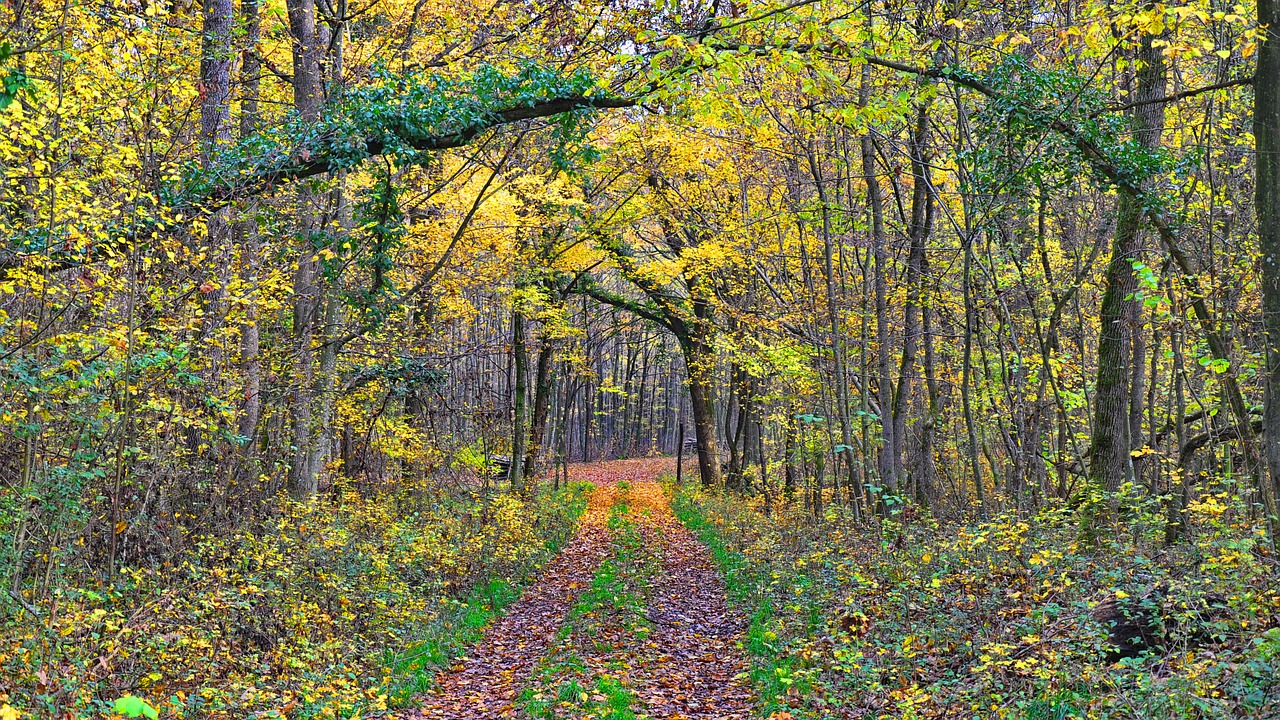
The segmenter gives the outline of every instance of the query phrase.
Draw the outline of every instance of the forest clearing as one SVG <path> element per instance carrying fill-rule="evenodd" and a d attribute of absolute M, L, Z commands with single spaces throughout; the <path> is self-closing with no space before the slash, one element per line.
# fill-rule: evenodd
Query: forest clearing
<path fill-rule="evenodd" d="M 864 0 L 0 0 L 0 720 L 396 718 L 1174 720 L 1280 717 L 1280 0 Z"/>

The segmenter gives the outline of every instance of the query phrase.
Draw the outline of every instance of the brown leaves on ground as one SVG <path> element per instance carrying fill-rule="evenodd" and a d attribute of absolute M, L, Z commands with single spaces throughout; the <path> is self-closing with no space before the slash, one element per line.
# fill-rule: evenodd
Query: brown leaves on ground
<path fill-rule="evenodd" d="M 515 698 L 563 622 L 563 618 L 582 588 L 589 584 L 595 570 L 609 549 L 609 534 L 604 522 L 614 497 L 612 485 L 597 483 L 597 489 L 592 493 L 578 532 L 557 558 L 550 563 L 537 583 L 530 586 L 508 612 L 487 630 L 482 640 L 461 663 L 439 677 L 438 692 L 426 700 L 417 712 L 409 716 L 422 718 L 477 719 L 515 716 Z"/>
<path fill-rule="evenodd" d="M 661 571 L 648 601 L 648 618 L 654 627 L 649 651 L 636 676 L 636 693 L 649 716 L 657 718 L 747 718 L 751 712 L 751 695 L 745 675 L 749 667 L 737 643 L 746 626 L 744 619 L 727 606 L 723 583 L 706 549 L 672 514 L 669 499 L 655 483 L 643 483 L 632 493 L 644 499 L 642 507 L 649 510 L 661 556 Z"/>
<path fill-rule="evenodd" d="M 576 465 L 570 473 L 574 480 L 592 482 L 596 487 L 577 534 L 541 577 L 488 631 L 466 659 L 439 678 L 438 690 L 410 717 L 455 719 L 521 717 L 518 699 L 523 688 L 532 686 L 539 696 L 553 692 L 559 677 L 531 677 L 543 659 L 546 672 L 558 672 L 552 660 L 572 651 L 579 662 L 571 672 L 580 677 L 584 690 L 580 706 L 566 703 L 549 711 L 556 717 L 607 717 L 592 684 L 603 677 L 627 690 L 635 716 L 679 720 L 747 718 L 753 705 L 746 677 L 747 663 L 737 643 L 746 623 L 727 606 L 723 585 L 705 548 L 676 520 L 657 478 L 672 469 L 672 460 L 659 458 Z M 627 586 L 637 592 L 644 618 L 628 618 L 623 610 L 611 607 L 570 623 L 569 612 L 613 549 L 613 539 L 607 525 L 611 506 L 624 501 L 643 545 L 632 562 L 643 568 Z M 646 623 L 649 632 L 636 632 L 635 621 Z"/>

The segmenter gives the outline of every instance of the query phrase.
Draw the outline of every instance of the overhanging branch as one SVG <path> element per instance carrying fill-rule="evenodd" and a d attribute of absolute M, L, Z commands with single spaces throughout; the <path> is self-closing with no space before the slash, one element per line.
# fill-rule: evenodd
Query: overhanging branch
<path fill-rule="evenodd" d="M 396 137 L 397 143 L 389 143 L 386 135 L 344 143 L 343 154 L 317 152 L 307 145 L 299 145 L 273 163 L 268 157 L 257 159 L 263 169 L 235 175 L 226 183 L 215 183 L 179 197 L 164 208 L 166 214 L 190 218 L 211 213 L 234 202 L 261 194 L 283 183 L 298 181 L 347 168 L 353 152 L 362 159 L 377 157 L 392 150 L 439 151 L 465 146 L 486 131 L 525 121 L 551 117 L 574 111 L 632 107 L 637 103 L 635 99 L 575 95 L 547 99 L 497 110 L 455 130 L 418 136 L 405 133 Z M 138 229 L 123 230 L 107 241 L 98 243 L 84 251 L 56 251 L 50 249 L 51 242 L 37 249 L 9 248 L 0 261 L 0 271 L 13 270 L 36 258 L 42 258 L 46 268 L 57 270 L 84 265 L 122 254 L 132 242 L 149 236 L 161 228 L 153 223 Z M 312 141 L 309 145 L 324 145 L 323 138 Z"/>

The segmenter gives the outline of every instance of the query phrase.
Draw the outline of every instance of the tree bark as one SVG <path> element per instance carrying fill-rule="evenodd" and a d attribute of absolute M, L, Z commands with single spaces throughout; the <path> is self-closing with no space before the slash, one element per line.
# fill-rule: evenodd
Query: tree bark
<path fill-rule="evenodd" d="M 705 346 L 699 338 L 693 338 L 690 342 L 682 344 L 685 356 L 691 403 L 698 454 L 701 482 L 704 487 L 720 487 L 722 483 L 716 422 L 712 399 L 711 383 L 714 375 L 714 356 L 709 348 Z"/>
<path fill-rule="evenodd" d="M 1142 391 L 1140 387 L 1134 388 L 1131 381 L 1141 376 L 1133 368 L 1134 317 L 1140 318 L 1133 295 L 1137 288 L 1137 277 L 1133 266 L 1140 253 L 1139 237 L 1144 211 L 1141 200 L 1132 194 L 1124 193 L 1118 197 L 1117 223 L 1105 280 L 1106 287 L 1101 307 L 1095 391 L 1095 418 L 1090 451 L 1090 479 L 1095 487 L 1111 492 L 1133 477 L 1130 413 L 1135 401 L 1133 395 Z M 1165 95 L 1166 69 L 1162 48 L 1155 46 L 1156 36 L 1143 36 L 1136 58 L 1137 64 L 1135 98 L 1141 102 Z M 1134 137 L 1140 147 L 1149 151 L 1159 148 L 1164 121 L 1164 104 L 1156 102 L 1135 106 L 1132 118 Z"/>
<path fill-rule="evenodd" d="M 297 214 L 298 256 L 293 285 L 294 377 L 290 408 L 294 430 L 293 457 L 288 486 L 293 499 L 306 500 L 314 497 L 318 489 L 318 482 L 311 463 L 318 428 L 314 427 L 315 339 L 321 304 L 320 265 L 316 254 L 315 237 L 319 230 L 320 199 L 309 183 L 299 183 L 297 193 Z M 321 102 L 320 52 L 316 21 L 316 6 L 314 0 L 286 0 L 292 45 L 294 109 L 305 123 L 320 120 Z"/>
<path fill-rule="evenodd" d="M 244 402 L 239 421 L 238 434 L 246 439 L 243 454 L 245 461 L 243 473 L 250 473 L 249 462 L 254 446 L 253 440 L 262 413 L 260 344 L 261 332 L 258 322 L 256 300 L 251 300 L 240 336 L 240 362 L 244 380 L 243 393 Z M 242 0 L 241 13 L 245 34 L 240 73 L 244 95 L 241 101 L 240 138 L 247 138 L 257 131 L 259 109 L 260 65 L 256 52 L 256 46 L 260 39 L 260 18 L 257 0 Z M 241 248 L 242 273 L 247 287 L 256 288 L 260 245 L 256 224 L 252 219 L 238 222 L 235 229 L 236 244 Z"/>
<path fill-rule="evenodd" d="M 1255 204 L 1260 242 L 1263 321 L 1266 366 L 1263 440 L 1271 484 L 1261 481 L 1259 485 L 1270 521 L 1271 539 L 1274 546 L 1280 527 L 1276 498 L 1280 491 L 1280 0 L 1257 0 L 1258 23 L 1267 28 L 1264 41 L 1259 44 L 1254 89 L 1254 129 L 1257 163 L 1255 191 Z"/>
<path fill-rule="evenodd" d="M 513 490 L 519 490 L 524 475 L 523 466 L 527 439 L 526 432 L 526 410 L 528 354 L 525 339 L 525 319 L 521 312 L 515 310 L 512 314 L 512 349 L 514 378 L 513 401 L 513 420 L 510 480 Z"/>
<path fill-rule="evenodd" d="M 910 244 L 906 275 L 907 299 L 903 311 L 903 341 L 898 380 L 893 402 L 894 436 L 898 449 L 895 474 L 901 477 L 903 469 L 901 458 L 906 435 L 906 418 L 911 401 L 922 322 L 926 244 L 932 229 L 933 215 L 933 197 L 928 176 L 927 155 L 930 121 L 927 108 L 922 106 L 918 110 L 915 129 L 909 147 L 913 181 L 911 214 L 908 232 Z"/>
<path fill-rule="evenodd" d="M 532 418 L 523 466 L 523 480 L 526 487 L 532 488 L 537 474 L 537 468 L 542 452 L 542 447 L 546 433 L 552 384 L 554 380 L 552 371 L 553 367 L 554 347 L 552 340 L 544 335 L 540 341 L 540 345 L 535 372 L 534 401 Z"/>
<path fill-rule="evenodd" d="M 218 153 L 231 143 L 230 89 L 232 64 L 232 36 L 234 12 L 232 0 L 204 0 L 202 17 L 201 98 L 201 162 L 207 172 L 215 172 Z M 215 388 L 218 384 L 226 354 L 217 333 L 224 325 L 226 313 L 225 286 L 230 269 L 230 213 L 228 208 L 222 208 L 208 215 L 206 223 L 206 246 L 211 256 L 197 277 L 202 277 L 199 294 L 203 315 L 201 322 L 200 339 L 195 350 L 205 365 L 205 381 Z"/>
<path fill-rule="evenodd" d="M 882 446 L 879 458 L 879 470 L 885 493 L 896 494 L 898 487 L 897 469 L 899 460 L 897 440 L 894 436 L 893 397 L 893 385 L 889 346 L 887 271 L 888 257 L 883 219 L 883 198 L 875 167 L 875 153 L 870 135 L 864 135 L 861 141 L 862 163 L 869 205 L 872 217 L 871 238 L 874 261 L 874 286 L 877 339 L 877 392 L 881 416 Z"/>
<path fill-rule="evenodd" d="M 848 392 L 848 382 L 844 356 L 843 337 L 837 305 L 837 296 L 834 266 L 834 241 L 831 222 L 831 207 L 824 175 L 811 145 L 807 150 L 807 156 L 821 208 L 821 232 L 823 243 L 823 267 L 824 271 L 827 319 L 830 335 L 829 344 L 832 355 L 838 419 L 840 424 L 843 451 L 839 453 L 845 459 L 848 481 L 852 484 L 855 473 L 855 464 Z"/>

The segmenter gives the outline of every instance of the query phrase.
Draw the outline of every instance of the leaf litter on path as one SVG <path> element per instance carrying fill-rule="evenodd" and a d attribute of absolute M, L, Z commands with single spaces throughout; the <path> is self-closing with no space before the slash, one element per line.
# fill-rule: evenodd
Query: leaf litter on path
<path fill-rule="evenodd" d="M 673 515 L 668 497 L 656 483 L 646 483 L 635 489 L 656 531 L 661 570 L 648 599 L 648 619 L 654 625 L 650 645 L 634 678 L 636 694 L 648 717 L 676 720 L 711 718 L 728 720 L 749 717 L 753 706 L 744 653 L 738 645 L 747 623 L 727 605 L 724 585 L 705 547 Z"/>
<path fill-rule="evenodd" d="M 748 718 L 753 704 L 745 674 L 747 663 L 738 643 L 746 623 L 728 607 L 722 582 L 705 548 L 673 516 L 667 496 L 656 480 L 674 464 L 670 459 L 658 458 L 573 465 L 570 474 L 574 480 L 591 482 L 596 486 L 575 536 L 534 585 L 491 626 L 470 653 L 438 678 L 438 688 L 405 720 L 435 718 L 463 720 L 522 716 L 516 699 L 527 686 L 530 696 L 556 700 L 539 704 L 540 717 L 598 719 L 637 717 L 684 720 Z M 627 576 L 616 581 L 624 593 L 639 592 L 639 600 L 614 601 L 612 608 L 589 608 L 585 623 L 568 617 L 581 596 L 588 591 L 606 559 L 617 561 L 616 539 L 607 526 L 611 507 L 621 499 L 631 508 L 627 515 L 641 541 L 638 551 L 624 559 L 634 567 L 608 569 Z M 566 687 L 572 688 L 572 697 L 562 698 Z"/>

